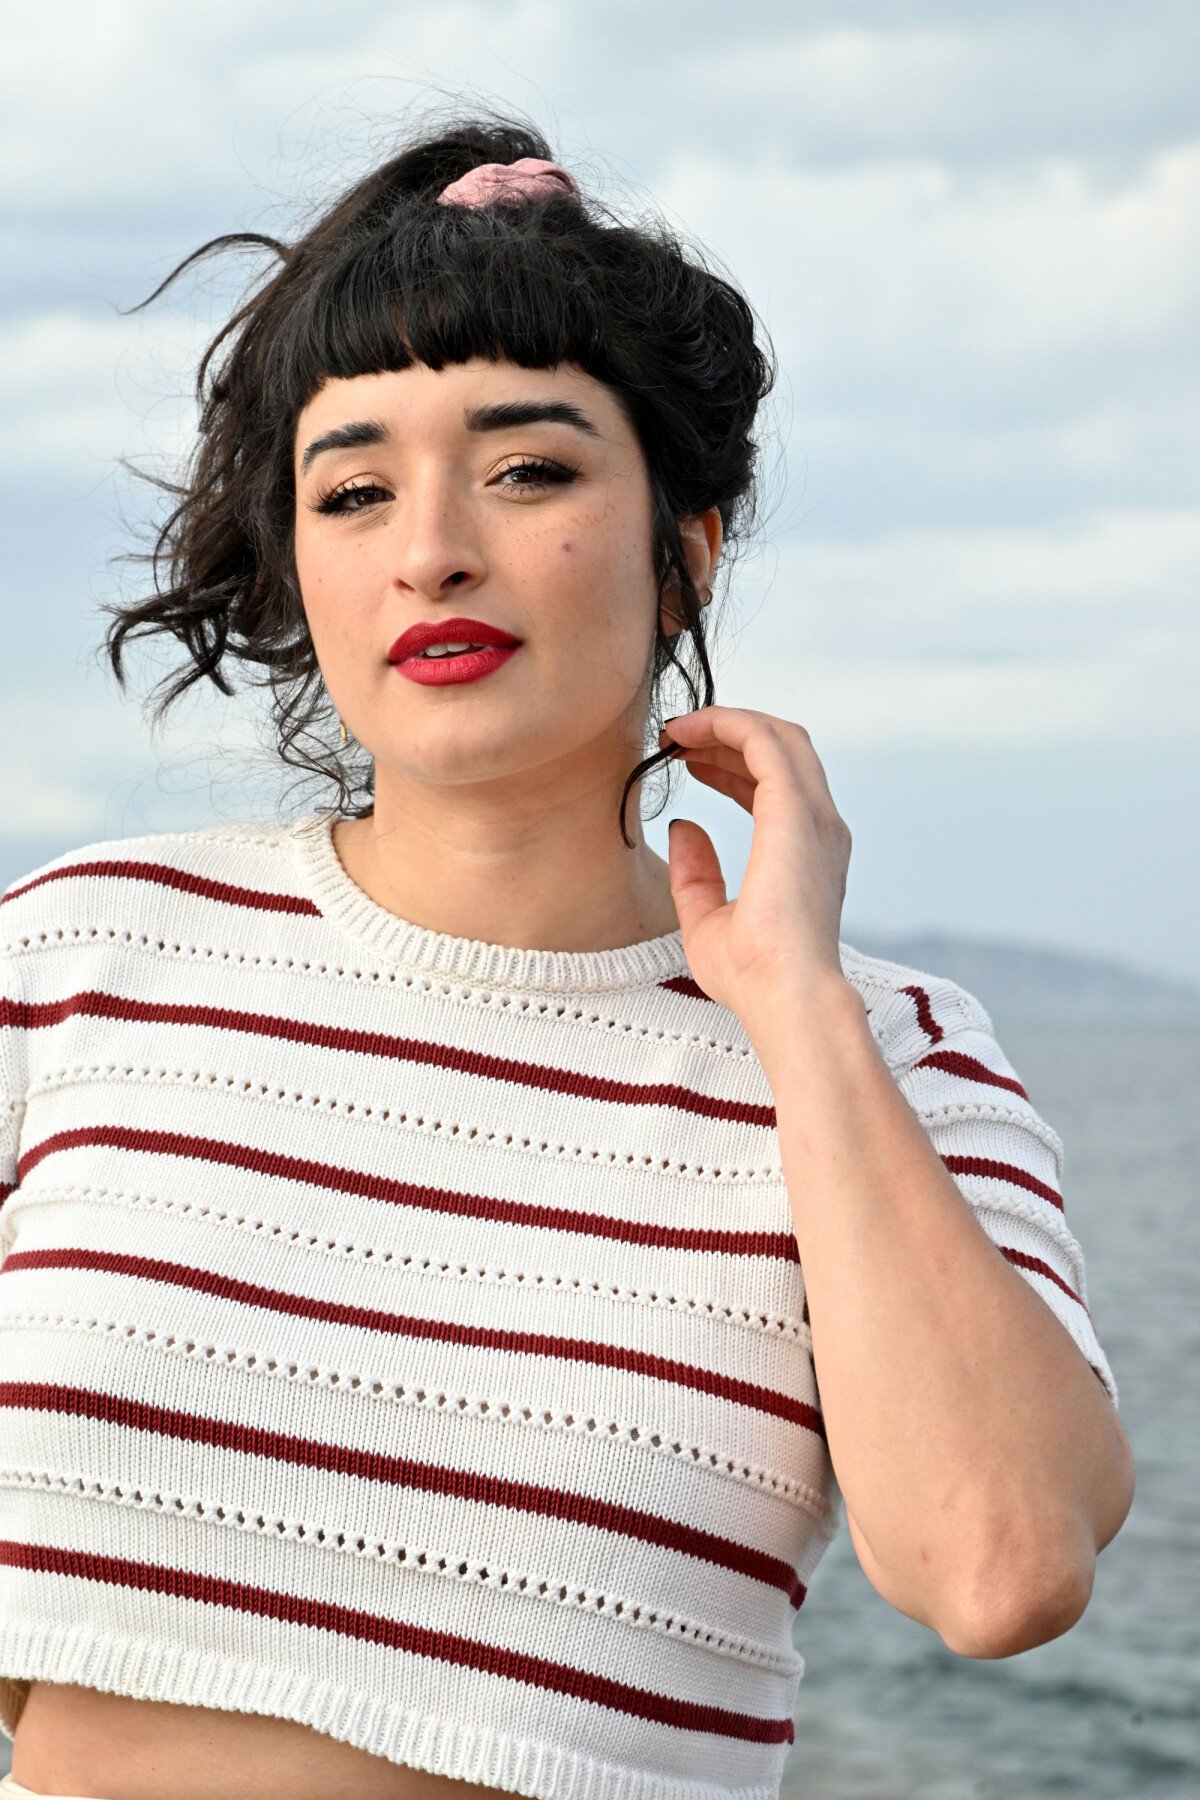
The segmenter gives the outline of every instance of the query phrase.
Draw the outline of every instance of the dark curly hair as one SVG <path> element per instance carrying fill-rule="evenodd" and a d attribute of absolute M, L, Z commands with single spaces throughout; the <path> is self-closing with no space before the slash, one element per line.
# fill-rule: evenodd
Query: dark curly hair
<path fill-rule="evenodd" d="M 685 254 L 677 236 L 658 219 L 623 222 L 609 208 L 569 194 L 480 209 L 437 204 L 442 188 L 480 163 L 554 157 L 542 134 L 523 122 L 497 115 L 454 121 L 435 135 L 419 137 L 345 192 L 292 244 L 254 232 L 226 233 L 194 250 L 132 312 L 150 304 L 185 268 L 214 251 L 246 246 L 270 249 L 281 265 L 247 297 L 209 345 L 196 372 L 199 435 L 183 480 L 146 476 L 174 501 L 149 550 L 132 558 L 150 564 L 155 592 L 136 601 L 102 606 L 112 617 L 102 645 L 121 687 L 124 640 L 169 632 L 187 648 L 191 666 L 167 674 L 154 722 L 201 676 L 229 696 L 228 663 L 259 664 L 267 673 L 250 684 L 271 687 L 277 751 L 283 762 L 336 783 L 338 811 L 362 818 L 373 810 L 374 762 L 324 741 L 333 716 L 307 626 L 294 566 L 294 437 L 299 413 L 327 380 L 486 358 L 538 369 L 574 363 L 612 390 L 639 440 L 649 477 L 659 604 L 669 588 L 682 629 L 668 636 L 657 613 L 649 711 L 658 733 L 664 677 L 677 670 L 691 710 L 711 704 L 715 693 L 699 599 L 688 569 L 678 521 L 717 507 L 728 545 L 737 545 L 757 514 L 755 415 L 777 376 L 774 354 L 747 301 L 730 283 Z M 670 748 L 648 755 L 625 780 L 618 822 L 627 847 L 626 807 L 633 784 L 672 753 Z"/>

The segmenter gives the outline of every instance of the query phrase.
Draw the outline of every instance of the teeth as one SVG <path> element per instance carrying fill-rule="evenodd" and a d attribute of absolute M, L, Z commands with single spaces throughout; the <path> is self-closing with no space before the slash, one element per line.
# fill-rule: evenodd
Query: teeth
<path fill-rule="evenodd" d="M 485 646 L 463 643 L 461 644 L 448 644 L 434 648 L 430 647 L 419 653 L 422 657 L 433 658 L 456 654 L 471 650 L 481 649 Z"/>

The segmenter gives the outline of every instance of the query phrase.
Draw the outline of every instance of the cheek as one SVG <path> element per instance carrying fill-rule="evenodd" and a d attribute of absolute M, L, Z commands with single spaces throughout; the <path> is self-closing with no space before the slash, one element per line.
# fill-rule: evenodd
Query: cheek
<path fill-rule="evenodd" d="M 591 611 L 597 621 L 628 622 L 631 615 L 637 615 L 652 602 L 654 585 L 649 543 L 630 519 L 618 517 L 614 512 L 602 511 L 582 521 L 580 527 L 553 541 L 548 574 L 567 585 L 570 594 L 591 596 Z"/>
<path fill-rule="evenodd" d="M 304 610 L 314 642 L 336 643 L 341 637 L 356 630 L 352 621 L 361 616 L 368 585 L 369 556 L 365 554 L 366 546 L 360 543 L 336 542 L 314 533 L 310 538 L 298 530 L 293 545 L 297 581 Z"/>
<path fill-rule="evenodd" d="M 322 554 L 322 541 L 316 533 L 309 534 L 302 526 L 297 526 L 294 538 L 294 560 L 297 579 L 306 608 L 318 602 L 328 583 L 330 572 L 327 557 Z"/>
<path fill-rule="evenodd" d="M 586 639 L 595 651 L 620 631 L 622 576 L 611 535 L 602 531 L 584 532 L 553 541 L 544 568 L 546 595 L 551 598 L 553 626 L 575 649 Z"/>

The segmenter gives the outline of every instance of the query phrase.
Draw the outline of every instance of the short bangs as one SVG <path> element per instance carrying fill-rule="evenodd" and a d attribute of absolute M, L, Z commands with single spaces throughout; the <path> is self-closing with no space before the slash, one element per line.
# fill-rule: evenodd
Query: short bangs
<path fill-rule="evenodd" d="M 349 239 L 299 292 L 274 337 L 267 367 L 273 392 L 294 418 L 327 381 L 407 369 L 416 362 L 436 370 L 477 358 L 539 369 L 570 363 L 623 392 L 639 350 L 646 355 L 654 337 L 654 297 L 649 293 L 644 245 L 583 225 L 577 204 L 558 199 L 512 207 L 477 209 L 412 201 L 399 207 L 393 219 L 367 236 Z"/>

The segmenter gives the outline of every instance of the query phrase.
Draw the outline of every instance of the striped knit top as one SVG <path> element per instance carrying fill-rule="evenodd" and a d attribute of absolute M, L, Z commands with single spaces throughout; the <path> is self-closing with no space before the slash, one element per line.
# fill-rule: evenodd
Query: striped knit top
<path fill-rule="evenodd" d="M 30 1679 L 291 1719 L 394 1762 L 550 1800 L 775 1800 L 803 1666 L 792 1633 L 813 1572 L 842 1516 L 826 1443 L 770 1087 L 739 1020 L 690 978 L 678 931 L 614 950 L 571 952 L 506 947 L 442 934 L 398 919 L 349 880 L 321 810 L 298 819 L 111 839 L 58 856 L 9 885 L 0 903 L 0 1722 L 11 1737 Z M 952 983 L 842 948 L 887 1064 L 983 1228 L 1061 1321 L 1117 1400 L 1088 1312 L 1081 1250 L 1064 1217 L 1060 1141 L 1031 1105 L 977 1000 Z"/>

